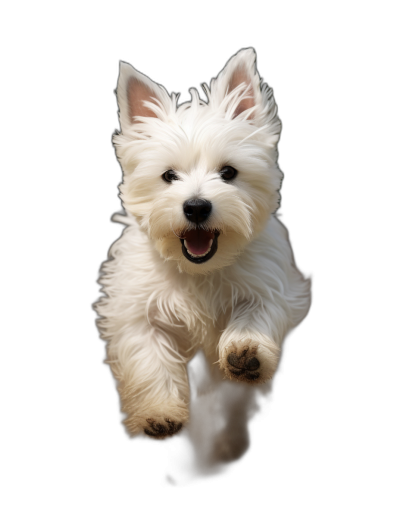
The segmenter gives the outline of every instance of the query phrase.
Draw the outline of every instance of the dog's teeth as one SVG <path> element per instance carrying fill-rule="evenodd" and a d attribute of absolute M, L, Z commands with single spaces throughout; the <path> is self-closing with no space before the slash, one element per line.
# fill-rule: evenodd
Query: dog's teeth
<path fill-rule="evenodd" d="M 184 240 L 184 245 L 188 251 L 188 249 L 187 242 L 185 238 Z"/>

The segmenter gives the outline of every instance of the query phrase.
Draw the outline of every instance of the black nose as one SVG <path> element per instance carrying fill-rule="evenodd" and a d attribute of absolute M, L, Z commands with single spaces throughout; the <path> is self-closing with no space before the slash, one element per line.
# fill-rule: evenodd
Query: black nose
<path fill-rule="evenodd" d="M 212 209 L 212 205 L 209 201 L 201 199 L 192 199 L 186 201 L 183 205 L 183 210 L 187 219 L 192 222 L 199 224 L 203 222 L 208 218 L 210 214 Z"/>

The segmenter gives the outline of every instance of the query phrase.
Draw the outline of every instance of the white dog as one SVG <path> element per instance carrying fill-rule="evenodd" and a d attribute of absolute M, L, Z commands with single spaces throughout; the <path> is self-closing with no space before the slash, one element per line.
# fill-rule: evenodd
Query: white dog
<path fill-rule="evenodd" d="M 96 304 L 99 331 L 107 343 L 108 361 L 117 380 L 127 429 L 132 434 L 143 432 L 158 439 L 176 433 L 188 419 L 189 391 L 186 364 L 199 349 L 203 349 L 211 364 L 218 362 L 221 376 L 254 385 L 264 382 L 272 377 L 277 366 L 281 344 L 286 333 L 304 318 L 310 305 L 310 284 L 296 268 L 286 230 L 274 215 L 279 206 L 282 175 L 277 163 L 277 148 L 281 127 L 272 91 L 258 76 L 255 50 L 248 48 L 237 52 L 211 84 L 202 86 L 208 101 L 201 100 L 196 89 L 190 89 L 191 101 L 178 106 L 178 94 L 171 94 L 126 63 L 121 62 L 117 93 L 121 131 L 112 137 L 123 172 L 123 182 L 120 187 L 122 202 L 127 215 L 113 217 L 128 226 L 111 248 L 108 261 L 104 263 L 100 280 L 105 295 Z"/>

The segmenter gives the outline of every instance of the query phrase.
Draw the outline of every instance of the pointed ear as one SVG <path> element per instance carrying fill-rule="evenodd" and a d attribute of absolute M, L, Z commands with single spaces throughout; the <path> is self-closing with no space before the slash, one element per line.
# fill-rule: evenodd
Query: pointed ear
<path fill-rule="evenodd" d="M 219 106 L 224 99 L 237 88 L 242 85 L 242 90 L 239 90 L 240 99 L 233 113 L 232 118 L 237 116 L 255 106 L 261 102 L 261 89 L 260 91 L 261 80 L 256 68 L 256 54 L 254 48 L 248 48 L 241 50 L 229 60 L 224 68 L 220 73 L 217 78 L 211 81 L 211 93 L 210 97 L 212 105 Z M 247 119 L 255 118 L 253 113 Z"/>
<path fill-rule="evenodd" d="M 166 90 L 146 76 L 134 69 L 130 64 L 120 61 L 120 67 L 117 90 L 117 97 L 119 110 L 121 129 L 123 132 L 134 123 L 140 120 L 141 117 L 157 117 L 159 109 L 163 107 L 167 101 L 171 101 L 169 96 Z"/>

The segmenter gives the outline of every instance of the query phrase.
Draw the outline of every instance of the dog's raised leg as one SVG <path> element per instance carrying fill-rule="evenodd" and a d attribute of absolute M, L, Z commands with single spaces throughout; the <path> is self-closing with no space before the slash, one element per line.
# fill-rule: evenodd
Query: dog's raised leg
<path fill-rule="evenodd" d="M 173 335 L 169 335 L 163 330 L 153 327 L 147 322 L 135 326 L 135 330 L 126 330 L 112 337 L 108 344 L 108 361 L 116 378 L 119 383 L 118 388 L 121 400 L 121 410 L 127 414 L 124 424 L 131 435 L 142 432 L 154 438 L 164 438 L 178 432 L 188 418 L 189 389 L 186 368 L 186 360 L 179 355 L 177 342 Z"/>
<path fill-rule="evenodd" d="M 279 358 L 279 346 L 285 333 L 289 327 L 290 323 L 284 311 L 275 305 L 271 304 L 260 307 L 252 308 L 243 303 L 233 310 L 231 319 L 221 337 L 219 343 L 219 359 L 220 367 L 229 379 L 248 382 L 254 384 L 262 383 L 272 378 L 277 366 Z"/>

